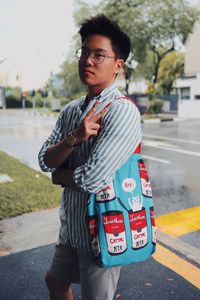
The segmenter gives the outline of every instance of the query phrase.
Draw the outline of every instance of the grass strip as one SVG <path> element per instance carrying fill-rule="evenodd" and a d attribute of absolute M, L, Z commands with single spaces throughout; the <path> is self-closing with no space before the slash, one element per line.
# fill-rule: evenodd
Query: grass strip
<path fill-rule="evenodd" d="M 46 176 L 41 173 L 43 172 L 38 172 L 32 169 L 18 160 L 8 155 L 2 151 L 0 151 L 0 174 L 7 174 L 12 178 L 13 182 L 0 183 L 0 219 L 9 217 L 13 217 L 27 212 L 31 212 L 49 208 L 57 207 L 59 205 L 60 201 L 61 188 L 52 184 L 51 180 Z"/>

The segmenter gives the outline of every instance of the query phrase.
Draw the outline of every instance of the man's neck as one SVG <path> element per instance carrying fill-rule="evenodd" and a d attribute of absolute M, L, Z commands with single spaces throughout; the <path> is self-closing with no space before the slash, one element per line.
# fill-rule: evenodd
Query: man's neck
<path fill-rule="evenodd" d="M 87 97 L 86 101 L 89 103 L 91 99 L 99 95 L 102 91 L 103 90 L 95 90 L 97 91 L 91 90 L 93 91 L 89 90 L 88 91 Z"/>
<path fill-rule="evenodd" d="M 115 81 L 111 82 L 103 87 L 99 88 L 100 87 L 88 87 L 87 100 L 89 104 L 89 101 L 93 98 L 97 96 L 105 89 L 113 83 Z"/>

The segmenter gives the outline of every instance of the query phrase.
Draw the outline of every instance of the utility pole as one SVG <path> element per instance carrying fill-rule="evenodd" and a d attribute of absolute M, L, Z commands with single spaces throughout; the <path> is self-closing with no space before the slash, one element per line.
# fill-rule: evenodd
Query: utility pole
<path fill-rule="evenodd" d="M 2 85 L 2 88 L 0 85 L 0 108 L 1 106 L 4 110 L 6 107 L 5 92 L 5 89 Z M 6 61 L 7 59 L 8 58 L 4 58 L 0 60 L 0 65 Z"/>

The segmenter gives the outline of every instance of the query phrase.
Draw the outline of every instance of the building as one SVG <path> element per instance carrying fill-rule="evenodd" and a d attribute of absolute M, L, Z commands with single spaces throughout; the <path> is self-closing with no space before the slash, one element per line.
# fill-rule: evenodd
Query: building
<path fill-rule="evenodd" d="M 184 76 L 176 80 L 176 88 L 179 96 L 178 107 L 178 116 L 185 118 L 200 118 L 200 55 L 200 21 L 194 27 L 193 33 L 188 37 L 186 44 L 185 63 Z"/>

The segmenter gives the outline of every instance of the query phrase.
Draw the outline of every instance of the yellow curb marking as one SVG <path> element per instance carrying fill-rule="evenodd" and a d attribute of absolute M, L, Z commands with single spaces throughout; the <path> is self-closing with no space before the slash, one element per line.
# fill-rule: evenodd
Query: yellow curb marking
<path fill-rule="evenodd" d="M 178 274 L 183 278 L 189 282 L 196 287 L 200 289 L 200 269 L 197 267 L 186 261 L 180 257 L 164 247 L 157 243 L 157 249 L 155 253 L 153 254 L 153 258 L 161 264 L 167 267 Z"/>
<path fill-rule="evenodd" d="M 162 215 L 156 218 L 156 225 L 159 230 L 165 232 L 165 233 L 176 237 L 182 235 L 190 233 L 195 231 L 200 230 L 200 206 L 190 208 L 174 212 L 164 215 Z"/>

